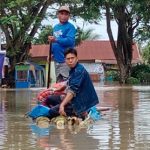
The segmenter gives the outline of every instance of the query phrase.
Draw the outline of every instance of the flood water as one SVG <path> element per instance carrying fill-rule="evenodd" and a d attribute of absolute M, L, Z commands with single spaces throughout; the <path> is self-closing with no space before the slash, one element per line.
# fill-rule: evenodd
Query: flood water
<path fill-rule="evenodd" d="M 110 86 L 100 86 L 96 83 L 95 87 L 98 95 L 100 99 L 100 106 L 110 108 L 106 111 L 102 111 L 102 116 L 101 120 L 85 128 L 75 129 L 74 130 L 66 127 L 65 129 L 58 129 L 53 126 L 48 129 L 44 131 L 39 130 L 32 122 L 29 118 L 25 118 L 24 114 L 32 108 L 36 103 L 34 99 L 39 89 L 14 90 L 8 89 L 0 89 L 0 149 L 3 150 L 149 150 L 150 148 L 150 86 Z"/>

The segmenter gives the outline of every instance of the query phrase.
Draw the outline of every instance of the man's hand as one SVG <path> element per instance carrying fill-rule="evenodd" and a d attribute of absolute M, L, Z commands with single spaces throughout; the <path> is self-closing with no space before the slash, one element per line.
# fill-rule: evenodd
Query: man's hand
<path fill-rule="evenodd" d="M 64 111 L 65 107 L 62 105 L 60 105 L 59 110 L 59 114 L 65 116 L 66 116 L 65 109 Z"/>
<path fill-rule="evenodd" d="M 65 97 L 62 101 L 60 105 L 59 110 L 60 115 L 66 116 L 65 110 L 65 106 L 72 100 L 73 96 L 74 96 L 72 92 L 67 92 Z"/>
<path fill-rule="evenodd" d="M 47 56 L 47 62 L 49 63 L 52 58 L 53 60 L 53 55 L 49 56 L 51 57 Z"/>
<path fill-rule="evenodd" d="M 56 38 L 53 36 L 48 36 L 48 41 L 51 42 L 56 42 Z"/>

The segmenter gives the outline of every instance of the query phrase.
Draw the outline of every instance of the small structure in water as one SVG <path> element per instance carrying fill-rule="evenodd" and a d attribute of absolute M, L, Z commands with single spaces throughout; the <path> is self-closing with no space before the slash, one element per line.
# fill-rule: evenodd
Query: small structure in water
<path fill-rule="evenodd" d="M 39 87 L 44 87 L 45 85 L 45 71 L 43 67 L 34 63 L 28 62 L 24 63 L 20 63 L 15 66 L 15 84 L 16 88 L 22 88 Z"/>

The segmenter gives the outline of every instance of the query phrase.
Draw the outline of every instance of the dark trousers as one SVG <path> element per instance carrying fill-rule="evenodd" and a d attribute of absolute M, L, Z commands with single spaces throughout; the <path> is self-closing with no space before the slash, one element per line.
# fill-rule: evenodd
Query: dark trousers
<path fill-rule="evenodd" d="M 56 95 L 52 95 L 48 97 L 45 102 L 46 106 L 50 107 L 51 108 L 49 112 L 49 117 L 50 119 L 54 117 L 56 117 L 60 115 L 59 112 L 59 107 L 61 103 L 61 101 L 62 101 L 60 96 Z M 67 104 L 65 107 L 65 111 L 68 117 L 69 116 L 73 116 L 76 114 L 73 113 L 73 109 L 71 105 L 72 104 Z"/>

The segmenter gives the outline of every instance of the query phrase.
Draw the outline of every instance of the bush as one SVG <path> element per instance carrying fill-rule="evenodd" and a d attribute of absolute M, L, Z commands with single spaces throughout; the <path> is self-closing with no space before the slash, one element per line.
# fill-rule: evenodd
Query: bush
<path fill-rule="evenodd" d="M 141 78 L 141 82 L 150 82 L 150 73 L 144 73 L 142 77 Z"/>
<path fill-rule="evenodd" d="M 106 78 L 109 78 L 107 79 L 112 78 L 113 81 L 118 81 L 119 79 L 118 72 L 116 71 L 107 71 L 106 74 Z"/>
<path fill-rule="evenodd" d="M 150 66 L 149 65 L 141 64 L 142 65 L 137 65 L 133 67 L 132 66 L 131 73 L 131 77 L 133 77 L 137 79 L 141 82 L 145 82 L 146 79 L 150 77 Z"/>
<path fill-rule="evenodd" d="M 131 77 L 130 76 L 127 80 L 127 84 L 139 84 L 140 82 L 137 78 Z"/>

